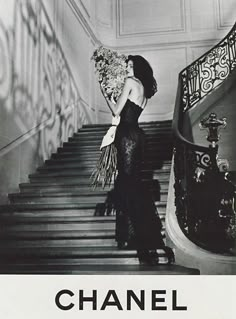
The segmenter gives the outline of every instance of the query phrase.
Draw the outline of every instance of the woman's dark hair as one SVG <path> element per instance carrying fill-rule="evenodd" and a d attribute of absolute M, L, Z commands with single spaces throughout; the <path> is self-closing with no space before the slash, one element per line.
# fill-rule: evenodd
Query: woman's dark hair
<path fill-rule="evenodd" d="M 151 98 L 157 91 L 157 84 L 155 79 L 153 76 L 153 71 L 150 65 L 146 59 L 141 56 L 137 55 L 129 55 L 127 61 L 133 61 L 133 65 L 134 75 L 136 78 L 140 80 L 144 87 L 144 94 L 146 98 Z"/>

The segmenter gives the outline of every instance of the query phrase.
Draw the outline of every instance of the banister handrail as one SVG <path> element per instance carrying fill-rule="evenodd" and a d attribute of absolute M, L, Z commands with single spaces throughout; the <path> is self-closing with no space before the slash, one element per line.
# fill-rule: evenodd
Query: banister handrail
<path fill-rule="evenodd" d="M 207 152 L 208 148 L 209 147 L 202 146 L 189 141 L 180 133 L 179 128 L 179 108 L 175 106 L 174 115 L 173 117 L 172 128 L 173 129 L 175 138 L 180 140 L 191 148 L 193 149 L 197 148 L 200 152 L 201 151 Z M 181 88 L 181 78 L 178 83 L 178 87 L 176 101 L 176 105 L 178 102 L 178 92 Z"/>

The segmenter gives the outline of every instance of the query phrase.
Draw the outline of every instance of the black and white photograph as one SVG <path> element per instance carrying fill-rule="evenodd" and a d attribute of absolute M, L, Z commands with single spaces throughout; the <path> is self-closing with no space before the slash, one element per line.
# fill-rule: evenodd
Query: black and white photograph
<path fill-rule="evenodd" d="M 199 283 L 198 290 L 205 277 L 214 295 L 214 275 L 221 283 L 225 277 L 225 289 L 234 291 L 228 281 L 236 272 L 236 122 L 236 0 L 0 0 L 0 280 L 9 291 L 14 279 L 22 286 L 31 280 L 58 280 L 53 302 L 58 311 L 70 311 L 77 303 L 80 308 L 87 293 L 78 287 L 76 292 L 59 281 L 63 279 L 71 283 L 89 278 L 88 287 L 92 287 L 91 281 L 103 279 L 106 290 L 100 300 L 98 287 L 90 293 L 90 301 L 95 311 L 113 307 L 119 310 L 130 310 L 131 304 L 144 311 L 148 282 L 167 279 L 167 285 L 158 288 L 150 287 L 152 296 L 152 310 L 165 310 L 163 295 L 169 295 L 172 310 L 182 318 L 188 307 L 185 303 L 186 289 L 182 299 L 179 283 L 182 277 Z M 124 308 L 114 287 L 126 281 L 127 304 Z M 127 282 L 144 282 L 144 291 L 137 294 Z M 213 319 L 234 318 L 231 313 L 219 315 Z M 4 318 L 13 318 L 4 307 Z M 172 281 L 178 280 L 178 284 L 171 286 Z M 232 295 L 227 301 L 231 307 Z"/>

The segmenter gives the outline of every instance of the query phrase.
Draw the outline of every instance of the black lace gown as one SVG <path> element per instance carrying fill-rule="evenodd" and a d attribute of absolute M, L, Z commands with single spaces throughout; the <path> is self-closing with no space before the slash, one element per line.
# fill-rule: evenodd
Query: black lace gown
<path fill-rule="evenodd" d="M 145 138 L 144 132 L 138 125 L 138 119 L 143 109 L 128 99 L 120 115 L 121 119 L 117 129 L 115 144 L 117 149 L 118 173 L 115 183 L 113 193 L 113 199 L 116 211 L 116 239 L 120 247 L 126 243 L 127 248 L 140 249 L 156 249 L 164 246 L 161 231 L 162 225 L 155 206 L 150 194 L 141 181 L 141 166 L 143 154 Z"/>

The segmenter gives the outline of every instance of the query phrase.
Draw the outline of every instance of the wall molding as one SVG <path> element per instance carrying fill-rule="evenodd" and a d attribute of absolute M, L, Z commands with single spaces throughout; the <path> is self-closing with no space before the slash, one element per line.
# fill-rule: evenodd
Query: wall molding
<path fill-rule="evenodd" d="M 106 46 L 113 50 L 124 51 L 136 50 L 140 51 L 144 51 L 155 48 L 164 49 L 166 48 L 186 46 L 209 46 L 213 45 L 221 40 L 224 34 L 218 34 L 216 33 L 214 38 L 212 38 L 201 40 L 196 40 L 192 39 L 190 40 L 170 41 L 166 42 L 166 39 L 160 40 L 157 42 L 155 39 L 153 42 L 145 44 L 138 44 L 112 45 Z M 70 7 L 78 20 L 86 32 L 91 38 L 94 45 L 104 45 L 98 38 L 95 33 L 93 29 L 88 22 L 84 16 L 75 0 L 65 0 Z M 220 4 L 220 0 L 217 0 L 218 9 L 217 18 L 218 16 L 217 26 L 218 24 L 217 30 L 224 31 L 232 25 L 227 24 L 222 25 L 220 21 L 220 13 L 219 8 Z M 116 19 L 117 20 L 116 31 L 119 38 L 119 28 L 120 30 L 119 21 L 119 11 L 118 9 L 122 0 L 117 0 Z M 157 32 L 146 32 L 137 34 L 137 36 L 144 36 L 149 35 L 153 37 Z M 183 20 L 184 18 L 184 12 L 185 4 L 184 0 L 181 0 L 182 8 Z M 183 23 L 184 27 L 181 33 L 185 31 L 186 22 L 184 20 Z M 129 34 L 120 37 L 125 37 L 134 36 L 133 34 Z M 111 8 L 113 7 L 113 3 L 111 0 Z M 165 34 L 167 32 L 160 32 L 161 34 Z M 173 31 L 168 31 L 172 33 L 176 33 Z M 83 0 L 79 0 L 80 2 Z"/>
<path fill-rule="evenodd" d="M 110 22 L 108 23 L 103 22 L 100 20 L 99 19 L 97 20 L 99 24 L 101 26 L 108 29 L 113 28 L 114 24 L 113 26 L 113 1 L 111 0 L 109 1 L 110 9 L 109 7 L 110 11 L 109 9 L 110 13 Z M 97 17 L 95 18 L 97 19 Z"/>
<path fill-rule="evenodd" d="M 180 11 L 181 27 L 178 29 L 161 29 L 159 30 L 156 28 L 151 29 L 146 31 L 132 32 L 124 32 L 122 29 L 122 0 L 117 0 L 116 21 L 117 21 L 116 30 L 117 38 L 132 37 L 151 36 L 155 35 L 171 33 L 171 34 L 182 33 L 186 32 L 185 10 L 185 2 L 184 0 L 180 0 Z"/>
<path fill-rule="evenodd" d="M 90 17 L 90 15 L 84 3 L 83 4 L 83 0 L 77 0 L 80 4 L 88 17 L 89 19 Z"/>
<path fill-rule="evenodd" d="M 77 4 L 75 0 L 66 0 L 66 2 L 71 9 L 77 19 L 89 37 L 91 37 L 93 41 L 97 44 L 101 44 L 100 40 L 97 37 L 93 29 L 88 22 L 81 11 Z M 80 2 L 82 1 L 80 0 L 79 0 Z"/>
<path fill-rule="evenodd" d="M 225 22 L 223 18 L 222 12 L 223 12 L 222 4 L 222 0 L 217 0 L 217 19 L 216 17 L 217 23 L 217 29 L 220 30 L 224 30 L 233 26 L 233 24 L 228 22 Z"/>
<path fill-rule="evenodd" d="M 115 46 L 109 46 L 110 50 L 115 50 L 123 52 L 137 51 L 158 50 L 164 50 L 168 49 L 169 50 L 178 48 L 195 47 L 200 47 L 205 45 L 208 46 L 213 46 L 221 40 L 223 38 L 219 36 L 219 37 L 212 39 L 199 40 L 183 41 L 170 42 L 166 43 L 167 42 L 162 42 L 156 43 L 156 42 L 145 44 L 134 44 Z"/>

